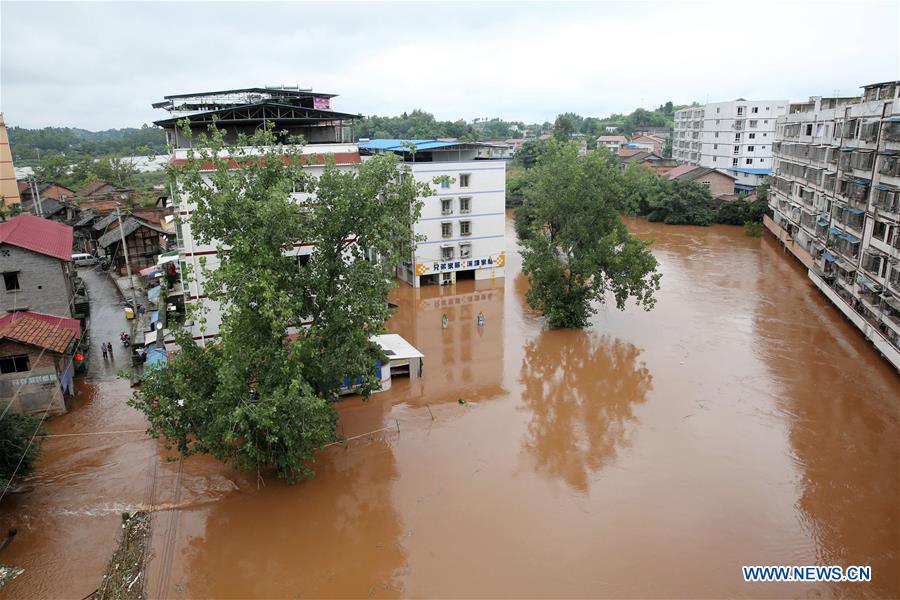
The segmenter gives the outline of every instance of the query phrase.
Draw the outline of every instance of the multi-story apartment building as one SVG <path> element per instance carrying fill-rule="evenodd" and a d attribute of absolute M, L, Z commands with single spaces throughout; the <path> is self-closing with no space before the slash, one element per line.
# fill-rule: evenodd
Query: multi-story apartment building
<path fill-rule="evenodd" d="M 241 133 L 251 134 L 258 128 L 271 123 L 285 143 L 291 143 L 298 135 L 306 141 L 301 150 L 304 155 L 330 155 L 339 169 L 354 169 L 361 161 L 357 145 L 352 142 L 350 123 L 359 116 L 331 111 L 330 104 L 334 95 L 305 90 L 277 88 L 245 88 L 241 89 L 167 96 L 153 106 L 167 111 L 173 116 L 155 123 L 165 129 L 168 143 L 174 149 L 170 160 L 176 164 L 187 159 L 192 140 L 184 136 L 177 124 L 186 119 L 192 131 L 204 132 L 212 122 L 226 131 L 226 139 L 232 141 Z M 222 313 L 219 303 L 208 299 L 204 289 L 203 263 L 207 269 L 215 269 L 220 263 L 216 241 L 203 245 L 192 236 L 191 215 L 196 206 L 189 197 L 174 190 L 173 201 L 178 218 L 176 232 L 182 278 L 182 292 L 185 305 L 199 305 L 206 309 L 204 320 L 191 325 L 193 338 L 201 342 L 218 334 Z M 320 160 L 310 160 L 305 167 L 312 176 L 320 176 L 324 168 Z M 293 250 L 299 257 L 313 252 L 312 246 L 298 239 Z M 297 202 L 307 199 L 296 193 Z"/>
<path fill-rule="evenodd" d="M 673 137 L 673 158 L 685 163 L 723 170 L 736 178 L 738 189 L 748 190 L 761 184 L 772 171 L 772 147 L 777 116 L 784 115 L 788 104 L 787 100 L 750 101 L 742 99 L 729 102 L 710 103 L 703 107 L 690 107 L 675 112 L 675 127 Z"/>
<path fill-rule="evenodd" d="M 227 132 L 226 139 L 233 139 L 241 132 L 250 133 L 265 124 L 272 124 L 277 132 L 288 132 L 283 138 L 287 144 L 295 135 L 307 140 L 301 150 L 304 155 L 330 155 L 339 169 L 354 170 L 367 157 L 380 152 L 395 151 L 418 180 L 431 183 L 442 176 L 441 183 L 433 184 L 434 195 L 427 198 L 420 218 L 410 235 L 421 234 L 425 239 L 411 247 L 410 259 L 397 271 L 401 279 L 416 287 L 424 283 L 455 283 L 457 279 L 488 279 L 503 276 L 505 219 L 505 159 L 489 145 L 431 140 L 370 140 L 360 145 L 352 141 L 350 123 L 359 116 L 331 111 L 330 102 L 334 95 L 295 89 L 248 88 L 236 90 L 168 96 L 154 107 L 168 110 L 173 116 L 155 123 L 165 129 L 169 143 L 174 149 L 170 160 L 178 163 L 187 159 L 191 141 L 177 128 L 181 119 L 187 119 L 192 130 L 203 131 L 213 121 Z M 217 243 L 201 244 L 192 236 L 190 216 L 195 207 L 190 198 L 175 191 L 174 202 L 179 221 L 176 233 L 182 272 L 191 274 L 182 281 L 184 302 L 205 307 L 205 319 L 192 325 L 194 338 L 201 341 L 218 333 L 222 314 L 220 305 L 206 297 L 201 265 L 214 270 L 219 263 Z M 313 246 L 298 239 L 293 251 L 299 257 L 315 252 Z M 324 168 L 321 161 L 311 159 L 305 167 L 312 176 L 319 176 Z M 310 201 L 306 195 L 295 194 L 296 202 Z M 410 153 L 409 142 L 416 144 L 416 153 Z"/>
<path fill-rule="evenodd" d="M 364 156 L 387 152 L 397 153 L 416 180 L 433 185 L 433 195 L 422 199 L 424 203 L 420 217 L 414 227 L 414 233 L 425 238 L 412 246 L 411 258 L 398 268 L 397 277 L 415 287 L 425 284 L 453 284 L 459 279 L 492 279 L 504 276 L 506 163 L 498 158 L 478 158 L 483 144 L 435 140 L 382 140 L 360 142 L 359 148 Z"/>
<path fill-rule="evenodd" d="M 769 205 L 775 217 L 765 223 L 809 269 L 808 276 L 822 291 L 865 335 L 887 359 L 900 369 L 900 101 L 898 97 L 899 81 L 864 86 L 862 97 L 812 97 L 806 102 L 791 103 L 787 114 L 777 120 L 774 148 L 775 170 L 770 186 Z"/>

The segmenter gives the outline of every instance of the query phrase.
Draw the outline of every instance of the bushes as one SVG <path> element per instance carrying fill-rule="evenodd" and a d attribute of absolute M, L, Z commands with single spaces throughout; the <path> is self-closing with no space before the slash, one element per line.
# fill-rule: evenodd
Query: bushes
<path fill-rule="evenodd" d="M 38 417 L 10 412 L 9 411 L 0 421 L 0 489 L 5 489 L 14 473 L 20 476 L 28 473 L 37 457 L 39 450 L 38 444 L 29 442 L 35 433 L 40 422 Z M 21 465 L 16 472 L 20 459 Z"/>

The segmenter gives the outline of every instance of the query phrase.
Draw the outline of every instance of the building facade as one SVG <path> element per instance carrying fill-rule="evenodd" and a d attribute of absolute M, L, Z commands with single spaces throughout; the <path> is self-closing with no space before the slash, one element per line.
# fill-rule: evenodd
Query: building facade
<path fill-rule="evenodd" d="M 432 284 L 452 284 L 461 279 L 496 279 L 504 276 L 506 167 L 505 160 L 485 157 L 480 151 L 483 144 L 432 140 L 372 140 L 358 145 L 364 156 L 390 152 L 398 154 L 417 181 L 431 185 L 434 194 L 422 199 L 423 207 L 413 233 L 424 238 L 413 246 L 410 258 L 398 268 L 397 277 L 415 287 Z M 410 153 L 409 143 L 415 145 L 416 153 Z"/>
<path fill-rule="evenodd" d="M 0 273 L 3 279 L 0 295 L 0 316 L 12 311 L 27 310 L 67 317 L 73 317 L 73 267 L 71 262 L 73 238 L 72 228 L 66 225 L 24 213 L 4 223 L 0 223 Z"/>
<path fill-rule="evenodd" d="M 778 119 L 774 147 L 775 171 L 770 184 L 769 205 L 775 215 L 766 225 L 809 268 L 808 277 L 864 334 L 888 360 L 900 370 L 900 101 L 898 97 L 899 81 L 865 86 L 860 97 L 812 97 L 806 102 L 791 103 L 787 114 Z"/>
<path fill-rule="evenodd" d="M 773 167 L 772 149 L 776 119 L 786 113 L 788 100 L 750 101 L 739 99 L 731 102 L 712 103 L 702 107 L 690 107 L 675 112 L 675 127 L 673 136 L 673 158 L 685 163 L 726 171 L 737 179 L 738 189 L 748 189 L 760 185 L 771 172 Z"/>

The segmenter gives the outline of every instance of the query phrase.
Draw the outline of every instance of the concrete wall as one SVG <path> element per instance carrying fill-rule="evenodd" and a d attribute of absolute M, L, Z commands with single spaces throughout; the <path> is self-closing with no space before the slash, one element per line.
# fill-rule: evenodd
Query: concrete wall
<path fill-rule="evenodd" d="M 70 362 L 69 358 L 48 352 L 41 353 L 40 349 L 30 346 L 4 340 L 0 345 L 0 357 L 4 357 L 25 354 L 29 355 L 30 371 L 26 373 L 12 373 L 0 375 L 0 406 L 6 407 L 7 403 L 13 402 L 12 410 L 27 413 L 43 413 L 50 406 L 48 415 L 65 413 L 67 409 L 59 378 L 62 370 L 69 366 Z"/>
<path fill-rule="evenodd" d="M 475 280 L 504 277 L 506 165 L 503 161 L 484 160 L 474 161 L 418 163 L 410 165 L 417 180 L 433 185 L 434 195 L 423 199 L 424 203 L 419 221 L 415 225 L 414 232 L 426 238 L 417 244 L 411 263 L 418 281 L 411 282 L 418 287 L 423 275 L 427 277 L 449 273 L 450 281 L 455 281 L 456 272 L 474 270 Z M 447 187 L 433 184 L 434 178 L 447 175 L 453 180 Z M 442 258 L 442 248 L 452 249 L 453 261 Z M 469 212 L 461 212 L 461 198 L 469 198 Z M 469 222 L 470 234 L 463 235 L 462 222 Z M 462 174 L 468 175 L 469 187 L 461 187 Z M 451 233 L 449 237 L 444 237 L 442 231 L 445 224 L 449 226 Z M 469 256 L 463 259 L 462 252 L 465 245 L 470 248 Z M 443 203 L 449 202 L 449 213 L 443 214 Z"/>
<path fill-rule="evenodd" d="M 27 307 L 32 311 L 61 316 L 71 317 L 73 313 L 71 303 L 72 296 L 71 281 L 67 274 L 68 263 L 52 257 L 7 244 L 0 244 L 0 273 L 11 272 L 18 272 L 20 291 L 6 291 L 5 286 L 0 281 L 0 316 L 11 310 Z"/>

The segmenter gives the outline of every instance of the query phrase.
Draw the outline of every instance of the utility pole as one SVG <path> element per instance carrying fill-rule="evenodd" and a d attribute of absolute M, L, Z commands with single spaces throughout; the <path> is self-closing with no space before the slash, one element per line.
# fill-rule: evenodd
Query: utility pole
<path fill-rule="evenodd" d="M 42 204 L 35 178 L 32 175 L 29 180 L 33 203 L 32 203 L 35 208 L 37 216 L 43 217 L 43 213 Z"/>
<path fill-rule="evenodd" d="M 122 226 L 122 222 L 118 203 L 116 206 L 116 214 L 118 222 L 121 242 L 126 264 L 127 271 L 132 291 L 132 303 L 133 315 L 136 320 L 138 318 L 137 301 L 136 297 L 137 293 L 130 264 L 125 236 Z"/>

